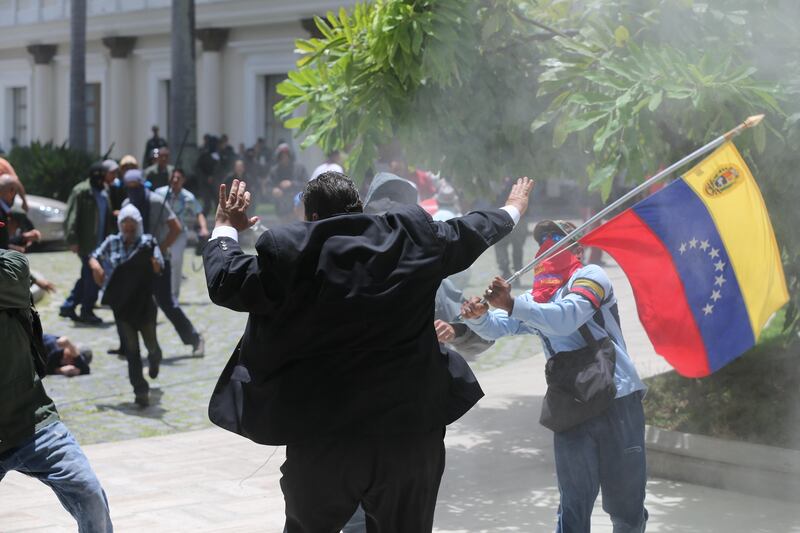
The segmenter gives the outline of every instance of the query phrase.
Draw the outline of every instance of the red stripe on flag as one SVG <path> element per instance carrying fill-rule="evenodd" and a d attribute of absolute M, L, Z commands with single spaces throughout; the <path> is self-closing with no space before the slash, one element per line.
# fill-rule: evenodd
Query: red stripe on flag
<path fill-rule="evenodd" d="M 639 317 L 657 353 L 664 357 L 681 375 L 688 377 L 702 377 L 710 373 L 706 350 L 698 327 L 692 314 L 685 295 L 685 290 L 670 254 L 663 243 L 633 210 L 629 209 L 607 223 L 592 231 L 579 241 L 583 244 L 603 249 L 613 257 L 624 271 L 633 289 Z"/>

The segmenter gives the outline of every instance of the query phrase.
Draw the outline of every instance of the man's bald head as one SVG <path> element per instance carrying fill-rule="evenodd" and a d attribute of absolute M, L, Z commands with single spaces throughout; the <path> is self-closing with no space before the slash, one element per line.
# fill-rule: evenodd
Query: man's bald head
<path fill-rule="evenodd" d="M 2 198 L 5 203 L 10 205 L 13 201 L 17 191 L 17 180 L 9 174 L 2 174 L 0 177 L 0 198 Z"/>

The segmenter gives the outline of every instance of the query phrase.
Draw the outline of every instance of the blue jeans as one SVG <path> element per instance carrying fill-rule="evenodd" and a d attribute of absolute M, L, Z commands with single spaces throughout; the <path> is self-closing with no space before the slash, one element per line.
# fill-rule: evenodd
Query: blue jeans
<path fill-rule="evenodd" d="M 53 490 L 63 506 L 77 520 L 79 533 L 97 533 L 112 532 L 113 528 L 106 496 L 85 455 L 65 425 L 58 421 L 41 429 L 30 439 L 19 446 L 0 455 L 0 480 L 9 472 L 14 470 L 38 479 L 47 485 Z"/>
<path fill-rule="evenodd" d="M 61 306 L 62 309 L 73 309 L 81 304 L 81 314 L 91 314 L 98 297 L 99 289 L 93 278 L 89 264 L 89 256 L 80 256 L 82 265 L 79 278 L 76 282 L 70 294 Z"/>
<path fill-rule="evenodd" d="M 644 533 L 648 515 L 644 505 L 646 478 L 646 465 L 644 435 L 644 417 L 640 391 L 615 400 L 607 411 L 569 430 L 554 434 L 554 444 L 556 471 L 561 499 L 559 507 L 556 533 L 589 533 L 590 521 L 598 490 L 602 488 L 602 507 L 611 517 L 614 533 Z"/>
<path fill-rule="evenodd" d="M 366 518 L 363 506 L 359 503 L 358 507 L 353 515 L 342 529 L 342 533 L 366 533 Z"/>

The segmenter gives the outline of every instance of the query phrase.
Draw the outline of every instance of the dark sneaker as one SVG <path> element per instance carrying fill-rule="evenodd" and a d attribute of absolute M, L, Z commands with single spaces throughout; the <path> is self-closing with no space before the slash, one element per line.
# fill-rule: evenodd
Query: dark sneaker
<path fill-rule="evenodd" d="M 202 335 L 198 335 L 198 338 L 196 342 L 193 346 L 192 357 L 203 357 L 204 355 L 205 346 L 204 339 Z"/>
<path fill-rule="evenodd" d="M 149 391 L 143 391 L 145 392 L 135 393 L 135 403 L 141 407 L 145 408 L 149 406 Z"/>
<path fill-rule="evenodd" d="M 82 313 L 78 319 L 79 322 L 85 324 L 93 326 L 103 324 L 103 320 L 91 311 L 87 313 Z"/>
<path fill-rule="evenodd" d="M 80 320 L 73 307 L 61 307 L 59 313 L 59 317 L 69 318 L 74 321 L 79 322 Z"/>
<path fill-rule="evenodd" d="M 124 357 L 124 351 L 122 347 L 119 348 L 115 348 L 109 349 L 108 348 L 107 353 L 111 355 L 123 355 Z"/>
<path fill-rule="evenodd" d="M 159 373 L 161 357 L 160 355 L 158 358 L 148 358 L 149 360 L 148 374 L 151 379 L 156 379 Z"/>

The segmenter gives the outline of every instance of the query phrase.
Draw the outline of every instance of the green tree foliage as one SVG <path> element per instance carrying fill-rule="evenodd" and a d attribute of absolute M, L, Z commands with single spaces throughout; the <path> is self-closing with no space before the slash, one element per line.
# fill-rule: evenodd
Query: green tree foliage
<path fill-rule="evenodd" d="M 396 139 L 405 147 L 411 163 L 441 171 L 473 196 L 487 192 L 489 181 L 508 175 L 581 178 L 607 198 L 614 182 L 636 183 L 757 112 L 768 113 L 764 124 L 736 140 L 762 186 L 782 248 L 793 299 L 786 323 L 797 330 L 800 301 L 800 212 L 800 188 L 791 176 L 800 165 L 800 54 L 800 2 L 784 0 L 376 0 L 316 20 L 322 38 L 298 41 L 297 47 L 303 56 L 278 91 L 286 97 L 275 107 L 288 120 L 286 125 L 308 135 L 304 142 L 347 151 L 350 175 L 362 180 L 383 144 Z"/>

